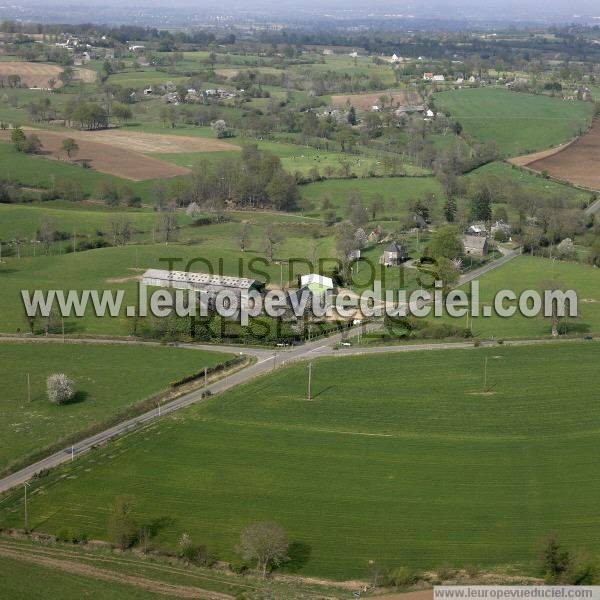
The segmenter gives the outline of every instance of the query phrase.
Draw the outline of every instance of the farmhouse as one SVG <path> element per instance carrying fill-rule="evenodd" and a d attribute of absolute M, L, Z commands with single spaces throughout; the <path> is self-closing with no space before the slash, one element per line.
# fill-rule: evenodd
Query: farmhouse
<path fill-rule="evenodd" d="M 408 251 L 406 246 L 397 244 L 396 242 L 392 242 L 381 256 L 379 262 L 386 267 L 400 265 L 408 259 Z"/>
<path fill-rule="evenodd" d="M 264 288 L 264 283 L 251 279 L 190 272 L 174 271 L 155 269 L 148 269 L 143 275 L 143 283 L 149 286 L 188 290 L 206 293 L 210 298 L 214 298 L 219 292 L 226 291 L 233 292 L 237 295 L 254 290 L 261 292 Z"/>
<path fill-rule="evenodd" d="M 464 235 L 463 238 L 464 253 L 467 255 L 476 256 L 483 256 L 487 255 L 489 248 L 488 238 L 483 236 L 471 235 Z"/>

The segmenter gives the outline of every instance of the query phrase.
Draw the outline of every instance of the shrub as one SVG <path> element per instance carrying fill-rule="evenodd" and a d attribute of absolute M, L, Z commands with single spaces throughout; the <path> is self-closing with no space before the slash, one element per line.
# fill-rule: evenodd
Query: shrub
<path fill-rule="evenodd" d="M 229 563 L 229 569 L 234 573 L 238 574 L 242 574 L 246 572 L 249 568 L 248 563 L 244 560 L 239 558 Z"/>
<path fill-rule="evenodd" d="M 113 507 L 108 522 L 108 535 L 112 544 L 124 550 L 130 547 L 136 542 L 138 534 L 138 527 L 133 513 L 134 505 L 133 498 L 125 496 L 117 498 Z"/>
<path fill-rule="evenodd" d="M 214 562 L 205 545 L 195 545 L 192 540 L 189 534 L 183 533 L 179 542 L 179 556 L 191 563 L 202 566 L 207 566 Z"/>
<path fill-rule="evenodd" d="M 438 568 L 437 573 L 438 576 L 441 581 L 446 581 L 452 578 L 456 574 L 456 570 L 449 565 L 445 564 Z"/>
<path fill-rule="evenodd" d="M 394 586 L 399 587 L 405 587 L 410 585 L 414 583 L 417 578 L 416 574 L 410 568 L 405 566 L 401 566 L 394 569 L 390 572 L 389 577 L 390 581 Z"/>
<path fill-rule="evenodd" d="M 60 373 L 61 374 L 52 374 L 47 379 L 47 394 L 50 401 L 59 405 L 69 402 L 74 396 L 74 382 L 64 374 Z"/>

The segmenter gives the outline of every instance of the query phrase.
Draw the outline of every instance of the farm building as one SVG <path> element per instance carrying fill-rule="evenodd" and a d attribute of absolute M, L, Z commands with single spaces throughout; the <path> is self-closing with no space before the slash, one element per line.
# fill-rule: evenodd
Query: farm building
<path fill-rule="evenodd" d="M 174 288 L 175 289 L 194 290 L 200 292 L 205 292 L 210 297 L 214 297 L 220 292 L 226 290 L 239 294 L 252 290 L 256 290 L 260 292 L 264 289 L 264 283 L 251 279 L 190 272 L 174 271 L 155 269 L 149 269 L 144 273 L 143 282 L 147 286 Z"/>
<path fill-rule="evenodd" d="M 488 238 L 483 236 L 469 235 L 465 235 L 463 238 L 464 251 L 466 255 L 479 256 L 484 256 L 489 252 L 489 247 Z"/>
<path fill-rule="evenodd" d="M 395 242 L 392 242 L 380 257 L 380 263 L 386 267 L 400 265 L 408 259 L 408 249 L 404 245 L 400 245 Z"/>
<path fill-rule="evenodd" d="M 301 276 L 300 284 L 302 288 L 307 288 L 314 293 L 324 293 L 328 290 L 332 290 L 335 288 L 332 278 L 316 274 L 310 274 Z"/>
<path fill-rule="evenodd" d="M 487 227 L 486 227 L 485 223 L 474 223 L 469 226 L 467 233 L 468 235 L 479 236 L 487 237 L 488 233 Z"/>

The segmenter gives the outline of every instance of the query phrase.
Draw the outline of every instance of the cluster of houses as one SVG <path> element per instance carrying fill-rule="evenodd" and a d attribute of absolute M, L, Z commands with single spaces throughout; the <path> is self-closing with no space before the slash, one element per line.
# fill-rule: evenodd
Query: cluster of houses
<path fill-rule="evenodd" d="M 53 46 L 65 49 L 73 53 L 73 58 L 75 66 L 80 66 L 92 60 L 101 59 L 115 59 L 115 49 L 111 47 L 106 47 L 103 45 L 107 40 L 106 35 L 96 39 L 92 38 L 88 40 L 84 40 L 74 35 L 64 34 L 63 41 L 55 42 Z M 43 40 L 36 40 L 36 43 L 44 43 Z"/>
<path fill-rule="evenodd" d="M 427 72 L 423 74 L 423 79 L 424 81 L 435 82 L 444 82 L 446 81 L 446 77 L 442 74 L 435 74 L 433 73 Z"/>
<path fill-rule="evenodd" d="M 222 89 L 217 89 L 197 90 L 193 88 L 189 88 L 186 93 L 185 102 L 190 103 L 206 103 L 212 100 L 230 100 L 237 97 L 238 93 Z M 181 100 L 179 93 L 167 86 L 166 90 L 162 96 L 162 100 L 167 103 L 176 105 L 180 104 Z M 150 87 L 144 90 L 144 95 L 148 96 L 155 93 L 155 88 Z M 239 93 L 243 93 L 242 89 Z"/>
<path fill-rule="evenodd" d="M 481 257 L 487 255 L 490 249 L 490 238 L 495 236 L 499 231 L 508 239 L 510 239 L 511 229 L 507 223 L 499 219 L 488 228 L 485 223 L 475 223 L 470 225 L 466 233 L 463 237 L 463 243 L 465 250 L 465 255 Z"/>

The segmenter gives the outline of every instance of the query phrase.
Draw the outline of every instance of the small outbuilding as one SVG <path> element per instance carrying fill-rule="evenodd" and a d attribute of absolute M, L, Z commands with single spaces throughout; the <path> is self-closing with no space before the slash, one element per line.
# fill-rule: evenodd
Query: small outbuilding
<path fill-rule="evenodd" d="M 306 288 L 313 293 L 320 294 L 324 293 L 329 290 L 333 290 L 335 286 L 332 278 L 316 274 L 310 274 L 308 275 L 302 275 L 300 283 L 302 288 Z"/>

